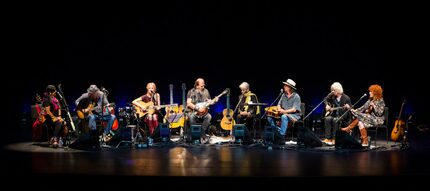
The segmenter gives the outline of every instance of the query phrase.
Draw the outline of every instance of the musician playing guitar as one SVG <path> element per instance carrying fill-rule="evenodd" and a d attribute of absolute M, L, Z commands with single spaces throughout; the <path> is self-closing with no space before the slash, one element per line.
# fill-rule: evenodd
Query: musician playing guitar
<path fill-rule="evenodd" d="M 194 84 L 194 88 L 188 91 L 187 96 L 187 103 L 188 113 L 190 125 L 198 124 L 202 123 L 202 136 L 204 136 L 210 124 L 212 117 L 208 110 L 210 105 L 212 105 L 218 101 L 218 96 L 213 99 L 211 99 L 209 91 L 205 87 L 205 82 L 203 78 L 198 78 Z"/>
<path fill-rule="evenodd" d="M 90 85 L 86 93 L 82 94 L 75 102 L 78 116 L 78 118 L 83 118 L 88 119 L 88 125 L 90 129 L 90 136 L 94 137 L 98 137 L 98 133 L 96 125 L 96 119 L 100 119 L 108 122 L 101 137 L 102 141 L 107 142 L 111 140 L 114 134 L 111 130 L 116 118 L 114 114 L 111 113 L 111 107 L 109 107 L 109 103 L 107 97 L 108 91 L 103 88 L 101 90 L 95 85 Z"/>
<path fill-rule="evenodd" d="M 353 128 L 358 125 L 360 130 L 362 146 L 369 146 L 367 132 L 367 128 L 377 125 L 382 125 L 385 119 L 384 116 L 385 103 L 383 97 L 383 91 L 381 86 L 377 84 L 374 84 L 369 87 L 369 100 L 362 106 L 356 109 L 351 110 L 352 114 L 356 117 L 347 127 L 340 129 L 346 132 L 351 132 Z"/>
<path fill-rule="evenodd" d="M 160 115 L 158 106 L 160 105 L 160 94 L 155 91 L 157 91 L 155 83 L 151 82 L 146 85 L 147 93 L 133 100 L 132 104 L 135 106 L 136 112 L 140 116 L 137 116 L 143 120 L 141 120 L 148 128 L 149 132 L 149 136 L 152 137 L 154 136 L 154 132 L 159 123 L 159 115 Z"/>
<path fill-rule="evenodd" d="M 326 110 L 324 121 L 325 119 L 325 138 L 323 142 L 329 145 L 334 143 L 334 136 L 339 127 L 339 123 L 341 126 L 345 126 L 349 124 L 351 115 L 348 113 L 339 121 L 336 123 L 337 119 L 345 112 L 350 108 L 351 104 L 351 100 L 348 95 L 344 94 L 342 85 L 338 82 L 334 82 L 330 87 L 331 93 L 325 101 L 325 112 Z"/>
<path fill-rule="evenodd" d="M 67 128 L 65 125 L 64 121 L 61 116 L 61 106 L 57 98 L 56 99 L 57 91 L 54 85 L 48 85 L 46 89 L 45 98 L 44 96 L 42 105 L 44 109 L 45 113 L 46 122 L 45 123 L 49 126 L 54 127 L 54 130 L 53 135 L 49 142 L 50 146 L 54 147 L 52 148 L 57 148 L 62 146 L 60 142 L 60 137 L 65 136 L 60 133 L 63 129 L 63 128 Z"/>
<path fill-rule="evenodd" d="M 277 128 L 278 131 L 280 136 L 278 138 L 278 144 L 285 144 L 285 136 L 289 123 L 289 121 L 296 121 L 301 118 L 300 117 L 300 112 L 301 99 L 299 95 L 296 91 L 296 83 L 292 80 L 287 78 L 287 82 L 283 82 L 284 86 L 284 91 L 278 103 L 277 110 L 277 112 L 281 113 L 281 122 L 280 127 Z M 268 123 L 272 125 L 272 126 L 276 126 L 275 122 L 275 118 L 269 117 L 267 119 Z"/>

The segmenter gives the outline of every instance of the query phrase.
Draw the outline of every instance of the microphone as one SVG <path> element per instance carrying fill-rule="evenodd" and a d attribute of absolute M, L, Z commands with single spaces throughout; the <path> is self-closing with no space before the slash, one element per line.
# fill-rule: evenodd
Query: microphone
<path fill-rule="evenodd" d="M 283 89 L 280 89 L 280 92 L 281 94 L 285 92 L 284 91 Z"/>
<path fill-rule="evenodd" d="M 326 96 L 325 100 L 326 99 L 330 96 L 334 94 L 335 91 L 333 90 Z"/>
<path fill-rule="evenodd" d="M 106 92 L 108 92 L 108 90 L 103 87 L 101 87 L 101 91 Z"/>
<path fill-rule="evenodd" d="M 367 96 L 366 92 L 360 99 L 365 98 L 363 97 Z"/>

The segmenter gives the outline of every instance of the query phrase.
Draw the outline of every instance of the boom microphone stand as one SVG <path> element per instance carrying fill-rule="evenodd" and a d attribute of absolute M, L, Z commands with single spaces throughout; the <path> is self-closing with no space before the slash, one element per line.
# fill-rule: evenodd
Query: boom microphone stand
<path fill-rule="evenodd" d="M 312 109 L 314 110 L 312 110 L 302 119 L 303 121 L 304 122 L 317 108 L 328 99 L 328 97 L 334 93 L 334 91 L 331 91 L 317 106 Z"/>
<path fill-rule="evenodd" d="M 352 106 L 339 117 L 335 122 L 336 123 L 338 123 L 351 109 L 355 107 L 355 105 L 361 101 L 366 95 L 367 97 L 367 94 L 365 94 L 357 100 Z"/>
<path fill-rule="evenodd" d="M 283 93 L 283 89 L 281 89 L 281 91 L 277 98 L 269 105 L 269 108 L 273 106 L 273 105 L 281 96 L 284 92 Z M 261 121 L 267 114 L 267 110 L 265 110 L 265 112 L 260 118 Z"/>

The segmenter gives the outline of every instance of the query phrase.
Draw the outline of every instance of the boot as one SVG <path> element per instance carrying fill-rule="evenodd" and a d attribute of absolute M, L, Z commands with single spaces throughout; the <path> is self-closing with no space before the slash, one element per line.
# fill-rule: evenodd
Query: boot
<path fill-rule="evenodd" d="M 341 128 L 341 130 L 347 132 L 347 133 L 351 133 L 353 129 L 354 128 L 356 127 L 359 121 L 358 122 L 358 118 L 354 119 L 347 127 L 343 128 Z"/>
<path fill-rule="evenodd" d="M 365 147 L 369 146 L 368 141 L 367 131 L 364 127 L 363 129 L 360 129 L 361 138 L 362 142 L 362 146 Z"/>

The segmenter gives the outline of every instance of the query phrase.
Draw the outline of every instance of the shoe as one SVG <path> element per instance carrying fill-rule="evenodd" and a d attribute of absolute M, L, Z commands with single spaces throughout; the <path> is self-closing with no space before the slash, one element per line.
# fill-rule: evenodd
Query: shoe
<path fill-rule="evenodd" d="M 52 147 L 54 148 L 58 148 L 59 146 L 58 139 L 55 137 L 54 137 L 50 140 L 52 140 Z"/>
<path fill-rule="evenodd" d="M 112 139 L 112 135 L 110 134 L 103 134 L 103 142 L 108 142 Z"/>

